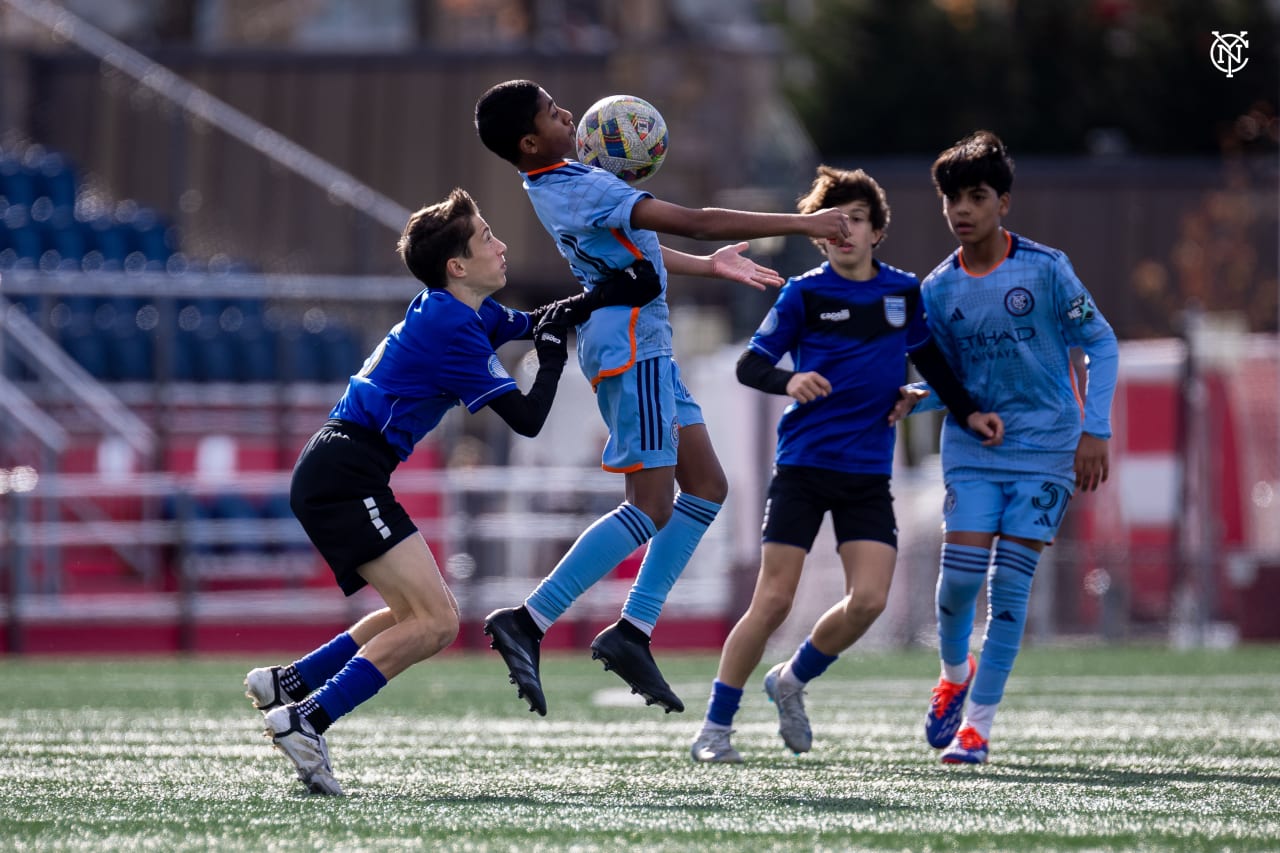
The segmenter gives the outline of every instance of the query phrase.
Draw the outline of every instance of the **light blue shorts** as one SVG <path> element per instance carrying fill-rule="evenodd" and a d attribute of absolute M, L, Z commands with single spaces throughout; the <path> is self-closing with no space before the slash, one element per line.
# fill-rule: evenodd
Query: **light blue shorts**
<path fill-rule="evenodd" d="M 596 387 L 597 405 L 610 434 L 602 456 L 602 466 L 607 472 L 628 473 L 644 469 L 676 466 L 680 427 L 705 423 L 701 409 L 681 380 L 679 368 L 674 359 L 665 356 L 638 362 L 624 373 L 601 380 Z"/>
<path fill-rule="evenodd" d="M 947 482 L 943 509 L 944 525 L 947 532 L 999 533 L 1031 540 L 1049 542 L 1053 540 L 1061 523 L 1073 492 L 1072 486 L 1059 480 L 1036 479 L 1000 481 L 970 480 Z"/>

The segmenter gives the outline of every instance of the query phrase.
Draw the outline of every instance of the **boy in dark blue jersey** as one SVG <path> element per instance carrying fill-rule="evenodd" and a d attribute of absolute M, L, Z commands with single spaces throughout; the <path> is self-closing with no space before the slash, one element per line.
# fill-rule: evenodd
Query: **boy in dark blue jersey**
<path fill-rule="evenodd" d="M 342 794 L 330 764 L 324 733 L 333 722 L 373 696 L 391 678 L 449 645 L 459 630 L 457 607 L 428 546 L 390 488 L 390 474 L 450 409 L 462 403 L 472 413 L 488 405 L 522 436 L 537 435 L 549 411 L 567 355 L 567 327 L 582 321 L 603 304 L 641 304 L 659 294 L 656 274 L 642 264 L 618 273 L 594 291 L 527 313 L 506 308 L 491 298 L 506 282 L 505 245 L 493 235 L 468 193 L 456 188 L 445 200 L 417 211 L 405 226 L 398 248 L 407 268 L 426 286 L 350 381 L 346 392 L 304 448 L 292 474 L 290 501 L 294 513 L 331 568 L 339 586 L 347 596 L 370 584 L 387 604 L 294 664 L 253 669 L 246 678 L 247 695 L 265 715 L 268 737 L 296 766 L 298 777 L 311 793 Z M 501 343 L 533 336 L 539 369 L 529 394 L 522 394 L 494 351 Z"/>
<path fill-rule="evenodd" d="M 803 214 L 774 214 L 715 209 L 691 209 L 661 201 L 603 170 L 576 162 L 574 118 L 533 81 L 515 80 L 492 87 L 477 101 L 476 128 L 484 145 L 518 169 L 535 212 L 585 288 L 641 257 L 652 263 L 663 280 L 664 296 L 638 309 L 602 309 L 578 329 L 578 361 L 595 388 L 599 411 L 609 430 L 601 467 L 625 475 L 625 501 L 586 530 L 552 571 L 519 607 L 496 610 L 484 624 L 520 693 L 539 714 L 547 712 L 538 667 L 539 644 L 546 630 L 587 590 L 641 545 L 650 544 L 619 621 L 592 640 L 592 653 L 651 704 L 658 703 L 667 711 L 683 711 L 683 704 L 663 678 L 650 652 L 650 638 L 668 594 L 726 498 L 728 486 L 698 405 L 684 385 L 674 358 L 665 289 L 667 273 L 707 274 L 718 261 L 736 259 L 749 274 L 728 276 L 759 286 L 762 277 L 750 262 L 737 257 L 738 246 L 701 259 L 660 246 L 658 233 L 710 240 L 735 240 L 795 233 L 823 239 L 847 236 L 847 217 L 836 209 Z"/>
<path fill-rule="evenodd" d="M 925 717 L 926 738 L 947 764 L 982 764 L 988 760 L 990 730 L 1020 646 L 1034 572 L 1043 548 L 1054 539 L 1074 489 L 1095 490 L 1108 476 L 1109 413 L 1119 365 L 1116 337 L 1063 253 L 1007 231 L 1000 223 L 1009 210 L 1014 165 L 999 137 L 980 130 L 943 152 L 933 164 L 933 177 L 948 224 L 960 246 L 923 281 L 922 290 L 929 326 L 949 364 L 979 405 L 999 411 L 1006 424 L 1006 440 L 1000 448 L 981 445 L 950 417 L 944 422 L 941 449 L 945 487 L 945 534 L 935 599 L 942 671 Z M 977 598 L 985 581 L 988 601 L 987 625 L 978 662 L 969 651 Z M 1072 382 L 1072 348 L 1079 348 L 1088 357 L 1087 392 L 1083 407 Z"/>
<path fill-rule="evenodd" d="M 885 237 L 891 212 L 882 188 L 866 173 L 821 166 L 809 191 L 797 204 L 802 213 L 833 206 L 850 216 L 849 238 L 814 243 L 827 259 L 822 265 L 789 280 L 738 362 L 738 378 L 744 385 L 795 399 L 780 418 L 774 473 L 765 510 L 761 567 L 751 603 L 726 640 L 703 725 L 690 749 L 697 762 L 739 763 L 742 758 L 730 742 L 731 725 L 750 674 L 762 658 L 767 641 L 791 610 L 805 558 L 828 511 L 832 516 L 847 594 L 822 615 L 790 660 L 774 666 L 764 678 L 764 689 L 779 713 L 783 744 L 798 755 L 811 749 L 812 734 L 803 703 L 804 687 L 868 630 L 886 604 L 896 558 L 897 533 L 890 486 L 896 432 L 888 419 L 899 397 L 908 356 L 935 385 L 954 413 L 988 444 L 999 443 L 1002 425 L 997 415 L 979 412 L 939 355 L 926 326 L 916 277 L 874 259 L 873 251 Z M 791 355 L 794 371 L 775 367 L 784 354 Z"/>

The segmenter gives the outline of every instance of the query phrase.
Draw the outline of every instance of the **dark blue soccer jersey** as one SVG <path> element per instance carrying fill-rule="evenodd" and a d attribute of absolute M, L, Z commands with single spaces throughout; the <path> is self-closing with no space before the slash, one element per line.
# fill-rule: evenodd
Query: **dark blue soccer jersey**
<path fill-rule="evenodd" d="M 865 282 L 854 282 L 835 274 L 827 263 L 787 281 L 766 318 L 749 343 L 749 348 L 775 364 L 789 352 L 796 372 L 817 371 L 832 384 L 830 395 L 804 404 L 792 402 L 779 420 L 776 464 L 825 468 L 842 472 L 891 475 L 896 431 L 886 421 L 906 377 L 906 355 L 929 340 L 916 276 L 879 262 L 877 277 Z"/>
<path fill-rule="evenodd" d="M 530 330 L 530 316 L 506 307 L 488 297 L 476 312 L 445 290 L 422 290 L 409 306 L 404 319 L 392 329 L 351 379 L 345 394 L 329 414 L 380 432 L 402 460 L 408 458 L 417 442 L 439 423 L 446 412 L 461 402 L 472 414 L 499 396 L 517 388 L 494 351 L 501 344 L 522 337 Z"/>

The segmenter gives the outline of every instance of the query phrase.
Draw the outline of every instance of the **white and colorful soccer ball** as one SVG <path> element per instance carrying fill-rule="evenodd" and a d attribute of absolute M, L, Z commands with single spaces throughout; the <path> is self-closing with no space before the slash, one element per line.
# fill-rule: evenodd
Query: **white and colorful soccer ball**
<path fill-rule="evenodd" d="M 647 101 L 630 95 L 612 95 L 599 100 L 584 112 L 577 125 L 576 142 L 579 159 L 582 163 L 603 168 L 634 186 L 653 176 L 661 167 L 668 149 L 668 132 L 666 123 L 659 111 Z"/>

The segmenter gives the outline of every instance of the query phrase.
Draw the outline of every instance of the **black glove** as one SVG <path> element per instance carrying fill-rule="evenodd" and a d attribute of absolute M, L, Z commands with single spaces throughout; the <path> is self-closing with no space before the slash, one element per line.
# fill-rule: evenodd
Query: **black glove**
<path fill-rule="evenodd" d="M 639 307 L 661 295 L 661 281 L 653 265 L 643 258 L 633 263 L 630 267 L 612 272 L 605 280 L 596 285 L 588 296 L 596 303 L 592 307 L 623 306 Z"/>
<path fill-rule="evenodd" d="M 565 308 L 564 321 L 568 326 L 576 326 L 586 322 L 596 308 L 616 306 L 640 307 L 658 297 L 662 291 L 661 281 L 652 264 L 641 258 L 625 269 L 612 271 L 609 276 L 590 290 L 535 309 L 531 313 L 539 324 L 555 308 Z"/>
<path fill-rule="evenodd" d="M 533 338 L 540 366 L 556 364 L 562 368 L 567 361 L 567 346 L 568 322 L 566 318 L 570 310 L 557 302 L 549 306 L 547 311 L 542 315 L 534 329 Z"/>

